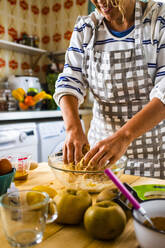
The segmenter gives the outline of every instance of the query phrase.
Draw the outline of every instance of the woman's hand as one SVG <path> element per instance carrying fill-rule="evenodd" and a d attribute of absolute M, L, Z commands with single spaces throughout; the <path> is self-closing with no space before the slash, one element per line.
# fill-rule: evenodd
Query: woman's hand
<path fill-rule="evenodd" d="M 61 110 L 62 112 L 66 130 L 67 137 L 66 135 L 65 143 L 63 149 L 63 162 L 67 164 L 72 162 L 76 163 L 80 161 L 83 155 L 82 151 L 83 147 L 83 146 L 88 144 L 88 140 L 83 131 L 82 125 L 80 120 L 78 106 L 78 99 L 74 96 L 70 95 L 66 95 L 61 98 L 60 103 Z"/>
<path fill-rule="evenodd" d="M 101 167 L 109 160 L 110 164 L 114 164 L 125 152 L 132 141 L 154 127 L 161 121 L 165 119 L 165 105 L 157 98 L 153 98 L 142 110 L 138 112 L 126 123 L 116 132 L 111 136 L 97 143 L 85 156 L 84 161 L 84 165 L 88 165 L 89 161 L 93 166 Z"/>
<path fill-rule="evenodd" d="M 130 140 L 121 133 L 123 132 L 116 132 L 116 133 L 103 140 L 99 142 L 85 155 L 84 159 L 84 163 L 87 167 L 89 166 L 93 168 L 99 169 L 103 167 L 106 164 L 107 160 L 110 164 L 114 164 L 125 152 L 130 143 L 129 141 Z"/>
<path fill-rule="evenodd" d="M 83 147 L 86 145 L 88 145 L 88 141 L 86 136 L 85 135 L 82 130 L 69 130 L 71 131 L 67 131 L 67 134 L 64 146 L 63 147 L 63 159 L 64 163 L 68 164 L 69 163 L 73 162 L 76 164 L 79 162 L 84 155 L 83 152 Z"/>

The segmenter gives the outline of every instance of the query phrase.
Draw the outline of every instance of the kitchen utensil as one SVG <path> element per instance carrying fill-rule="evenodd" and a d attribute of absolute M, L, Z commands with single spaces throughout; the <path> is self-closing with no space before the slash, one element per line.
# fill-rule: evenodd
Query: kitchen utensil
<path fill-rule="evenodd" d="M 112 185 L 112 181 L 108 180 L 104 173 L 104 170 L 100 171 L 83 170 L 79 170 L 69 169 L 68 166 L 63 163 L 62 151 L 58 153 L 55 153 L 51 154 L 48 158 L 48 164 L 52 170 L 52 171 L 57 179 L 63 186 L 74 189 L 83 189 L 88 190 L 88 192 L 94 193 L 99 192 L 111 185 Z M 119 177 L 123 174 L 124 169 L 126 165 L 127 159 L 124 155 L 119 161 L 117 161 L 115 165 L 111 165 L 111 168 L 118 178 Z"/>
<path fill-rule="evenodd" d="M 15 176 L 14 179 L 17 180 L 26 180 L 28 176 L 30 167 L 31 159 L 31 154 L 25 153 L 21 153 L 19 154 L 12 154 L 5 156 L 3 157 L 5 157 L 10 161 L 12 165 L 16 170 Z"/>
<path fill-rule="evenodd" d="M 141 185 L 135 186 L 132 188 L 136 191 L 138 196 L 143 200 L 151 199 L 156 198 L 165 198 L 165 185 L 153 184 L 150 184 L 146 185 Z"/>
<path fill-rule="evenodd" d="M 144 200 L 153 199 L 163 199 L 161 198 L 165 199 L 165 185 L 155 184 L 148 184 L 135 186 L 131 187 L 130 185 L 125 182 L 124 181 L 124 185 L 129 191 L 137 200 L 140 203 L 144 201 Z M 123 202 L 123 198 L 123 194 L 119 191 L 115 198 L 114 197 L 114 201 L 118 203 L 123 207 L 128 210 L 132 211 L 132 207 L 129 204 L 129 202 L 127 198 L 126 197 Z"/>
<path fill-rule="evenodd" d="M 132 204 L 130 204 L 129 200 L 123 195 L 121 191 L 119 191 L 113 199 L 113 201 L 114 201 L 120 205 L 129 215 L 130 216 L 131 216 L 133 207 Z M 136 199 L 139 203 L 143 202 L 143 200 L 139 197 L 137 193 L 130 185 L 125 182 L 123 183 L 124 185 L 127 189 Z"/>
<path fill-rule="evenodd" d="M 149 222 L 154 229 L 156 229 L 153 223 L 149 217 L 148 216 L 145 210 L 136 199 L 127 189 L 122 183 L 114 174 L 108 167 L 106 170 L 105 168 L 105 173 L 114 183 L 127 198 L 131 203 L 137 211 L 139 211 L 142 216 Z"/>
<path fill-rule="evenodd" d="M 140 247 L 147 248 L 164 248 L 165 246 L 165 232 L 160 231 L 146 226 L 145 224 L 144 226 L 145 218 L 135 209 L 134 208 L 132 212 L 134 227 L 136 237 L 140 245 Z M 139 204 L 146 210 L 146 211 L 151 218 L 160 217 L 164 217 L 165 219 L 165 199 L 149 199 L 151 200 L 146 200 Z"/>
<path fill-rule="evenodd" d="M 1 82 L 0 85 L 0 111 L 16 111 L 17 107 L 16 101 L 15 100 L 12 96 L 12 92 L 10 88 L 8 86 L 8 82 Z"/>
<path fill-rule="evenodd" d="M 2 226 L 4 230 L 7 239 L 10 245 L 14 247 L 22 247 L 26 248 L 32 246 L 41 242 L 43 237 L 43 233 L 45 228 L 46 223 L 52 223 L 57 217 L 56 205 L 54 201 L 50 199 L 48 194 L 46 192 L 42 192 L 30 190 L 23 190 L 21 191 L 13 191 L 5 194 L 0 197 L 0 205 L 1 217 L 3 225 Z M 50 214 L 48 210 L 49 208 L 49 204 L 51 204 L 51 211 Z"/>

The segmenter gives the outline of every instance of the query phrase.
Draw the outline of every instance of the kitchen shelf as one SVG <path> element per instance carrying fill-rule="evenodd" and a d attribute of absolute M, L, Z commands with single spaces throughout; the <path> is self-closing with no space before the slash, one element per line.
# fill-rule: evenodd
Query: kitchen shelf
<path fill-rule="evenodd" d="M 4 40 L 0 40 L 0 48 L 11 50 L 16 52 L 23 53 L 30 55 L 40 55 L 44 54 L 48 52 L 49 51 L 38 48 L 33 47 L 20 44 L 17 43 Z M 57 56 L 63 55 L 66 53 L 63 51 L 58 51 L 56 52 L 52 52 Z"/>
<path fill-rule="evenodd" d="M 41 49 L 32 47 L 20 44 L 17 43 L 4 40 L 0 40 L 0 48 L 6 49 L 21 53 L 25 53 L 31 55 L 38 55 L 46 53 L 48 51 Z"/>

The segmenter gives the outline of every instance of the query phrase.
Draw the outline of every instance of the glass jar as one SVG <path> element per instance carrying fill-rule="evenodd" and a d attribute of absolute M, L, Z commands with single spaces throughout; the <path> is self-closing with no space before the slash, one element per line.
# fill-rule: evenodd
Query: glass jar
<path fill-rule="evenodd" d="M 8 82 L 1 82 L 0 85 L 0 111 L 16 111 L 17 109 L 17 104 L 15 100 L 12 96 L 12 92 L 10 88 L 8 88 Z"/>

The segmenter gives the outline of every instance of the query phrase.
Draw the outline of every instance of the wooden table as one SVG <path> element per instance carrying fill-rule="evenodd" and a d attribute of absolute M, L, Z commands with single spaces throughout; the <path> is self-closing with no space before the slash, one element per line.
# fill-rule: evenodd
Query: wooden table
<path fill-rule="evenodd" d="M 96 248 L 138 248 L 138 243 L 136 239 L 133 226 L 132 219 L 130 219 L 126 226 L 125 230 L 120 237 L 113 241 L 100 241 L 92 239 L 82 226 L 84 225 L 72 226 L 68 226 L 58 225 L 54 223 L 47 225 L 45 230 L 43 242 L 36 246 L 36 248 Z M 34 186 L 39 185 L 49 185 L 57 190 L 61 187 L 55 180 L 54 176 L 47 164 L 48 163 L 40 163 L 37 169 L 30 171 L 29 175 L 28 180 L 24 181 L 15 181 L 15 185 L 20 189 L 30 189 Z M 156 183 L 165 185 L 165 180 L 161 180 L 157 179 L 147 178 L 136 176 L 123 175 L 121 178 L 122 181 L 131 184 L 131 185 L 150 184 Z M 0 239 L 1 243 L 0 247 L 7 248 L 11 248 L 7 241 L 2 230 L 2 225 L 0 220 Z"/>

